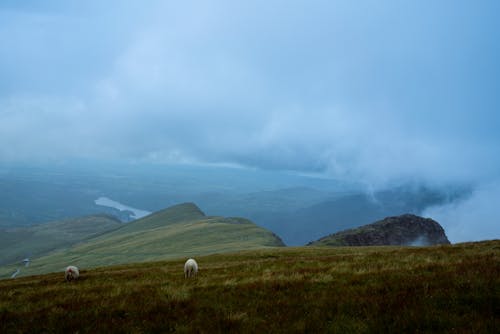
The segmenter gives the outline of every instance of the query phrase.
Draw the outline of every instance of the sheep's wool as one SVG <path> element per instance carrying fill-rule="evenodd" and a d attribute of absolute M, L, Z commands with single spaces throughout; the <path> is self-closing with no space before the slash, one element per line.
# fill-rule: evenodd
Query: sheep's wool
<path fill-rule="evenodd" d="M 68 281 L 78 279 L 79 275 L 79 271 L 77 267 L 75 266 L 68 266 L 65 271 L 65 279 Z"/>
<path fill-rule="evenodd" d="M 197 262 L 193 259 L 188 259 L 185 264 L 184 267 L 184 274 L 186 278 L 192 277 L 196 276 L 196 275 L 198 271 L 198 266 Z"/>

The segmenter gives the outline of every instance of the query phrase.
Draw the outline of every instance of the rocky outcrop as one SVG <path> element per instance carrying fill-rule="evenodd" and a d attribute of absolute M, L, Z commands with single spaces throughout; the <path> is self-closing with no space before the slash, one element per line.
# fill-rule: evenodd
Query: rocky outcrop
<path fill-rule="evenodd" d="M 387 245 L 403 245 L 424 246 L 440 244 L 450 244 L 441 225 L 435 221 L 429 218 L 424 218 L 410 214 L 406 214 L 401 216 L 389 217 L 371 224 L 335 233 L 308 244 L 315 246 L 364 246 Z"/>

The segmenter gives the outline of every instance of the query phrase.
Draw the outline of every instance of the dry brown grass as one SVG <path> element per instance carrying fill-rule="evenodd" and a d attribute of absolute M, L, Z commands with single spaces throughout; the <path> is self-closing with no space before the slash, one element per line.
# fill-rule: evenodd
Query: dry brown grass
<path fill-rule="evenodd" d="M 62 273 L 0 281 L 0 333 L 31 332 L 113 332 L 233 332 L 237 333 L 310 332 L 356 333 L 371 332 L 462 332 L 491 333 L 500 327 L 500 240 L 449 246 L 418 248 L 377 247 L 355 248 L 312 248 L 306 247 L 260 250 L 210 256 L 199 258 L 200 272 L 195 279 L 183 279 L 183 260 L 120 266 L 81 271 L 81 280 L 66 283 Z"/>

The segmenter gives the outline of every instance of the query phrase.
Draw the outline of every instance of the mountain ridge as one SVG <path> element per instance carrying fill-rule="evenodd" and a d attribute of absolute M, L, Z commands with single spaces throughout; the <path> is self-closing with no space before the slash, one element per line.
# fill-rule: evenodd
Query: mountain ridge
<path fill-rule="evenodd" d="M 155 228 L 164 226 L 166 224 L 174 224 L 179 222 L 205 218 L 206 216 L 198 206 L 192 202 L 186 202 L 184 203 L 180 203 L 152 213 L 144 217 L 125 224 L 116 231 L 121 232 L 139 230 L 143 230 L 149 228 Z"/>
<path fill-rule="evenodd" d="M 200 208 L 190 201 L 169 207 L 132 222 L 124 224 L 117 228 L 90 239 L 81 241 L 63 249 L 58 249 L 48 254 L 34 258 L 29 268 L 22 268 L 20 276 L 37 274 L 61 270 L 70 263 L 87 268 L 119 264 L 161 260 L 180 257 L 201 255 L 240 250 L 274 247 L 283 247 L 284 243 L 276 234 L 257 225 L 248 219 L 235 217 L 206 216 Z M 12 273 L 15 267 L 0 269 L 0 277 Z"/>

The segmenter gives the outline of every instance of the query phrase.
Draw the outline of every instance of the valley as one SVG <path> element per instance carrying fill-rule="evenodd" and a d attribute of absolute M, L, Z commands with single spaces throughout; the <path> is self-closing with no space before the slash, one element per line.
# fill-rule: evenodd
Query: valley
<path fill-rule="evenodd" d="M 138 218 L 148 212 L 154 212 L 179 203 L 194 202 L 209 215 L 239 217 L 244 217 L 279 235 L 286 244 L 293 246 L 303 245 L 330 233 L 370 223 L 388 216 L 407 213 L 420 214 L 428 208 L 466 199 L 470 195 L 471 189 L 464 185 L 432 186 L 416 183 L 389 187 L 370 193 L 362 185 L 357 183 L 296 174 L 235 168 L 157 166 L 153 165 L 139 166 L 128 164 L 106 165 L 96 163 L 91 165 L 23 167 L 15 166 L 5 169 L 0 176 L 0 188 L 5 190 L 0 194 L 0 229 L 17 228 L 72 218 L 105 213 L 116 217 L 125 223 L 133 220 L 133 208 L 140 208 Z M 109 206 L 96 205 L 96 199 L 110 198 Z"/>
<path fill-rule="evenodd" d="M 16 277 L 61 270 L 67 262 L 77 260 L 88 266 L 159 260 L 192 254 L 201 255 L 224 251 L 233 251 L 270 245 L 255 232 L 261 230 L 276 236 L 280 245 L 296 246 L 303 245 L 340 230 L 357 227 L 392 215 L 423 212 L 426 208 L 467 198 L 469 191 L 467 187 L 432 188 L 421 185 L 400 186 L 372 193 L 365 192 L 358 184 L 302 175 L 227 168 L 115 165 L 95 165 L 50 166 L 5 168 L 0 175 L 0 185 L 5 190 L 0 196 L 0 277 L 7 278 L 16 273 Z M 143 229 L 121 237 L 117 236 L 136 226 L 151 213 L 157 213 L 180 203 L 194 203 L 192 226 L 157 226 L 161 231 Z M 225 217 L 239 217 L 240 227 L 246 227 L 237 232 Z M 36 259 L 28 269 L 22 262 L 24 258 Z M 188 243 L 189 233 L 194 233 L 196 241 Z M 204 235 L 205 227 L 218 228 Z M 202 215 L 198 217 L 197 212 L 208 212 Z M 170 218 L 164 217 L 165 224 Z"/>

